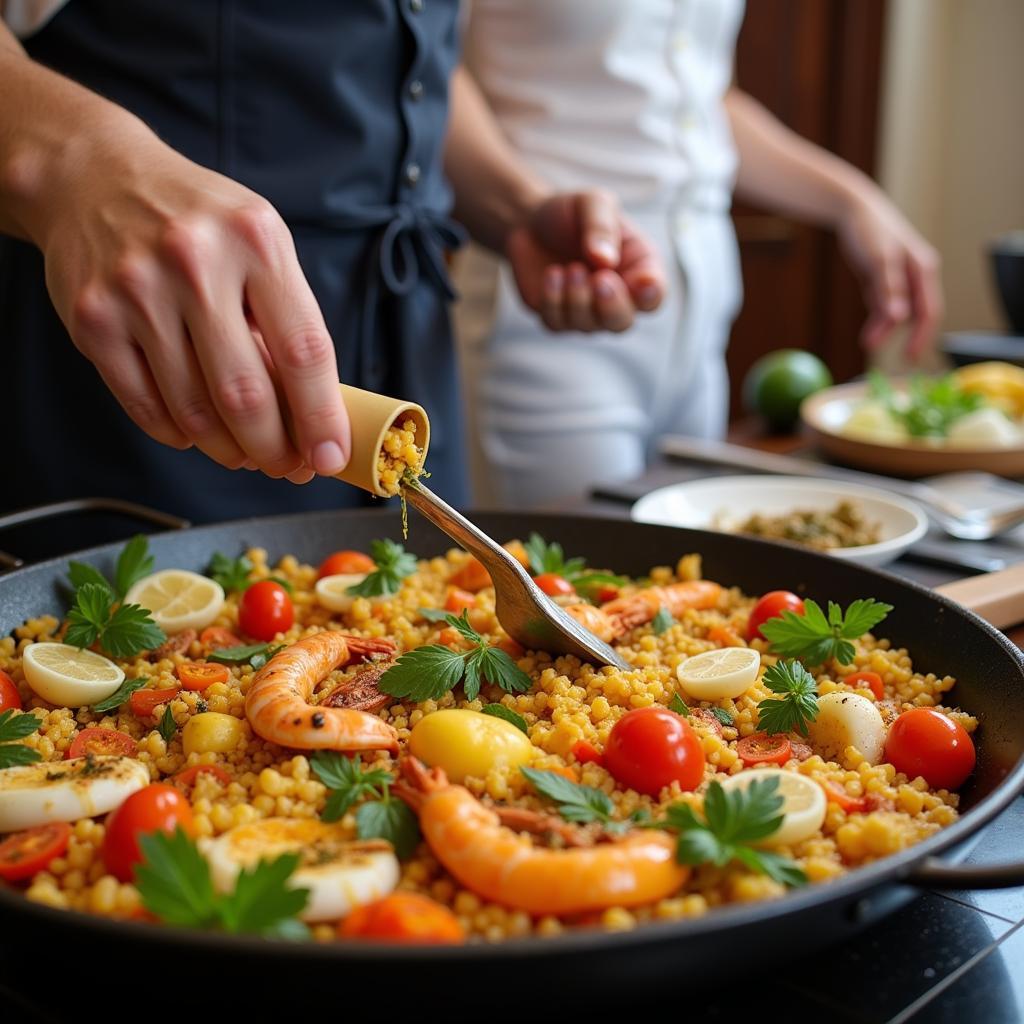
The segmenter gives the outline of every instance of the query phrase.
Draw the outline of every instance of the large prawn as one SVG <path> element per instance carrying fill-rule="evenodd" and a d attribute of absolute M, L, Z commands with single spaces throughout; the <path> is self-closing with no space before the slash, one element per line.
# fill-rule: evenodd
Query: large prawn
<path fill-rule="evenodd" d="M 300 749 L 330 749 L 342 751 L 377 750 L 398 751 L 398 739 L 395 730 L 378 716 L 354 708 L 312 704 L 310 699 L 317 684 L 335 668 L 354 660 L 354 656 L 394 653 L 395 647 L 390 640 L 361 638 L 335 631 L 323 631 L 303 638 L 276 654 L 255 676 L 245 698 L 246 716 L 255 733 L 264 739 L 282 746 Z"/>
<path fill-rule="evenodd" d="M 645 904 L 667 897 L 680 888 L 689 877 L 689 869 L 675 862 L 675 840 L 665 832 L 637 829 L 614 841 L 558 849 L 535 845 L 529 837 L 502 825 L 499 813 L 483 804 L 464 787 L 450 784 L 441 768 L 428 769 L 413 756 L 401 761 L 403 778 L 392 789 L 418 814 L 423 835 L 437 860 L 464 886 L 486 899 L 534 914 L 562 915 Z"/>
<path fill-rule="evenodd" d="M 721 585 L 705 580 L 691 580 L 641 589 L 628 596 L 617 598 L 598 607 L 584 603 L 565 605 L 565 610 L 601 640 L 611 642 L 637 626 L 653 620 L 662 607 L 676 618 L 687 609 L 706 610 L 717 606 L 722 592 Z"/>

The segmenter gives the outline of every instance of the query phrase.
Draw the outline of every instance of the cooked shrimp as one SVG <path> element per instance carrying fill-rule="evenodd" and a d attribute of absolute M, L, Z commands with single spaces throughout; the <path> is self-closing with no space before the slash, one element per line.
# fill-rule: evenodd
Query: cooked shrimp
<path fill-rule="evenodd" d="M 283 746 L 300 749 L 330 749 L 342 751 L 383 750 L 398 751 L 398 739 L 395 730 L 378 716 L 351 708 L 313 705 L 310 701 L 315 686 L 335 668 L 353 659 L 353 655 L 392 654 L 396 648 L 390 640 L 361 638 L 334 631 L 323 631 L 301 639 L 276 655 L 255 676 L 246 697 L 245 711 L 254 732 L 264 739 Z"/>
<path fill-rule="evenodd" d="M 415 758 L 407 757 L 400 764 L 406 781 L 397 782 L 392 789 L 418 813 L 422 832 L 435 857 L 461 884 L 484 898 L 531 913 L 560 915 L 645 904 L 667 897 L 685 884 L 690 870 L 675 861 L 675 840 L 665 832 L 638 829 L 612 842 L 561 849 L 537 847 L 528 837 L 502 826 L 498 813 L 482 804 L 464 787 L 449 784 L 442 769 L 429 770 Z"/>
<path fill-rule="evenodd" d="M 716 607 L 723 589 L 719 584 L 704 580 L 693 580 L 642 589 L 628 596 L 617 598 L 599 607 L 583 604 L 567 605 L 565 610 L 600 639 L 610 642 L 632 629 L 654 619 L 663 606 L 675 617 L 689 608 L 701 610 Z"/>

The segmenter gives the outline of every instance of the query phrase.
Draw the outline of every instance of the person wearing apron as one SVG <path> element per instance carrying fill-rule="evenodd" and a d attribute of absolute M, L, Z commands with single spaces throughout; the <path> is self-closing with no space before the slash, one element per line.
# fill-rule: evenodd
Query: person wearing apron
<path fill-rule="evenodd" d="M 475 246 L 457 256 L 455 282 L 462 299 L 454 311 L 470 425 L 475 498 L 482 503 L 528 507 L 586 491 L 587 486 L 641 475 L 659 436 L 668 433 L 714 438 L 724 435 L 728 410 L 726 341 L 743 296 L 738 251 L 729 211 L 734 185 L 762 204 L 837 228 L 853 262 L 862 270 L 874 316 L 870 342 L 912 311 L 887 307 L 892 281 L 913 293 L 917 338 L 934 328 L 939 303 L 935 254 L 863 175 L 789 132 L 731 84 L 734 47 L 743 14 L 743 0 L 563 0 L 471 0 L 464 36 L 464 65 L 476 79 L 510 145 L 533 172 L 557 189 L 574 189 L 583 180 L 612 191 L 636 227 L 653 241 L 669 274 L 666 299 L 658 310 L 638 321 L 627 334 L 569 334 L 552 344 L 520 301 L 509 266 Z M 839 194 L 851 196 L 842 219 L 837 213 Z"/>
<path fill-rule="evenodd" d="M 343 413 L 335 385 L 302 407 L 288 388 L 304 386 L 301 370 L 315 357 L 324 365 L 323 351 L 283 348 L 282 338 L 307 336 L 332 339 L 331 378 L 418 402 L 429 412 L 431 487 L 456 504 L 466 497 L 461 416 L 447 305 L 454 295 L 446 270 L 445 255 L 462 241 L 463 231 L 449 217 L 452 195 L 443 170 L 449 83 L 458 53 L 457 0 L 362 0 L 342 5 L 296 0 L 0 0 L 0 13 L 20 36 L 27 55 L 124 109 L 95 110 L 97 99 L 33 67 L 32 89 L 20 95 L 42 107 L 46 88 L 61 88 L 61 103 L 79 103 L 87 135 L 94 117 L 98 138 L 114 124 L 128 141 L 112 151 L 112 180 L 134 173 L 124 149 L 141 137 L 151 147 L 150 127 L 169 148 L 158 166 L 148 165 L 137 189 L 155 207 L 174 194 L 177 172 L 203 182 L 197 192 L 239 207 L 233 240 L 259 259 L 262 274 L 237 288 L 229 303 L 205 296 L 225 260 L 196 268 L 205 244 L 212 243 L 198 226 L 171 229 L 156 248 L 197 298 L 213 345 L 199 345 L 190 310 L 183 316 L 188 335 L 162 369 L 188 382 L 212 378 L 204 360 L 213 360 L 221 381 L 237 372 L 219 346 L 219 331 L 244 333 L 248 359 L 260 351 L 280 369 L 282 352 L 294 363 L 283 386 L 301 432 L 341 437 Z M 134 427 L 112 391 L 126 377 L 173 408 L 160 372 L 161 346 L 144 344 L 162 313 L 159 303 L 137 301 L 151 264 L 131 260 L 116 265 L 114 284 L 129 298 L 131 337 L 109 337 L 129 354 L 113 367 L 105 350 L 77 351 L 64 324 L 80 324 L 89 338 L 103 337 L 105 312 L 91 303 L 90 282 L 78 282 L 76 301 L 60 301 L 90 255 L 77 219 L 94 212 L 79 196 L 63 219 L 48 213 L 44 232 L 28 231 L 10 211 L 38 209 L 66 198 L 31 195 L 14 133 L 5 137 L 0 123 L 0 330 L 3 331 L 6 395 L 3 435 L 8 456 L 18 465 L 0 497 L 0 510 L 94 494 L 135 499 L 198 521 L 362 503 L 367 496 L 322 476 L 300 488 L 239 467 L 264 469 L 273 476 L 308 482 L 314 471 L 330 475 L 343 452 L 333 441 L 292 450 L 275 406 L 276 431 L 266 444 L 236 444 L 251 398 L 240 389 L 215 410 L 234 431 L 217 433 L 203 409 L 197 429 L 207 442 L 191 448 L 180 417 L 131 408 Z M 53 159 L 75 161 L 76 125 Z M 4 74 L 26 74 L 23 55 Z"/>

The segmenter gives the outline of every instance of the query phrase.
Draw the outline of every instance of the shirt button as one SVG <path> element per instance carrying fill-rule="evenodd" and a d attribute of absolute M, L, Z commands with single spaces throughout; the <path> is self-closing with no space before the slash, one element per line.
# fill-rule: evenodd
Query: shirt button
<path fill-rule="evenodd" d="M 423 97 L 424 91 L 423 83 L 419 79 L 415 79 L 408 84 L 408 91 L 409 97 L 414 101 L 418 101 Z"/>
<path fill-rule="evenodd" d="M 420 179 L 421 173 L 420 167 L 416 162 L 411 162 L 405 167 L 404 177 L 406 184 L 410 186 L 415 186 Z"/>
<path fill-rule="evenodd" d="M 425 4 L 425 0 L 409 0 L 409 8 L 412 13 L 419 13 L 423 11 Z"/>

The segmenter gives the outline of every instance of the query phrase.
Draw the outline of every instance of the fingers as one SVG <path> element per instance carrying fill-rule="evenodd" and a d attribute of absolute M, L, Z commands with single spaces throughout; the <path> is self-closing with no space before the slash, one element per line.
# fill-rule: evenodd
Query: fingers
<path fill-rule="evenodd" d="M 869 317 L 862 331 L 862 342 L 869 350 L 879 348 L 891 334 L 894 328 L 906 320 L 910 312 L 907 281 L 902 249 L 894 247 L 878 255 L 873 262 L 868 296 Z"/>
<path fill-rule="evenodd" d="M 635 231 L 627 221 L 623 228 L 621 260 L 619 272 L 625 282 L 637 310 L 647 312 L 657 309 L 667 294 L 667 283 L 661 261 L 654 247 L 646 238 Z"/>
<path fill-rule="evenodd" d="M 913 311 L 913 326 L 908 342 L 908 353 L 914 359 L 919 358 L 934 342 L 938 326 L 944 313 L 944 304 L 941 285 L 939 258 L 929 247 L 926 251 L 908 253 L 906 265 Z"/>
<path fill-rule="evenodd" d="M 585 259 L 595 268 L 616 268 L 620 261 L 621 238 L 619 205 L 614 196 L 602 190 L 593 190 L 579 194 L 578 207 L 582 253 Z"/>
<path fill-rule="evenodd" d="M 597 320 L 594 309 L 595 299 L 591 286 L 587 268 L 581 263 L 571 263 L 566 269 L 566 319 L 569 329 L 587 332 L 595 330 L 597 326 Z"/>
<path fill-rule="evenodd" d="M 622 278 L 612 270 L 601 270 L 592 276 L 595 298 L 595 307 L 600 328 L 608 331 L 619 332 L 627 330 L 633 323 L 635 308 L 626 285 Z"/>
<path fill-rule="evenodd" d="M 543 275 L 539 311 L 542 320 L 547 328 L 552 331 L 560 331 L 565 329 L 564 305 L 565 301 L 565 270 L 560 266 L 553 265 L 546 267 Z"/>

